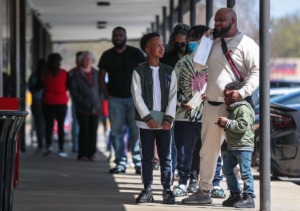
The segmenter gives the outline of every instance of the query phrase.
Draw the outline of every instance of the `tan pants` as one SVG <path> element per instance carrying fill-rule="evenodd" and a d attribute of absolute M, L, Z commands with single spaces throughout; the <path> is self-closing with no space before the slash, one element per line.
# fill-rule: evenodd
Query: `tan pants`
<path fill-rule="evenodd" d="M 202 141 L 202 146 L 200 152 L 200 178 L 199 187 L 204 190 L 209 190 L 213 187 L 212 182 L 214 177 L 215 169 L 216 171 L 217 160 L 221 150 L 221 146 L 225 138 L 224 129 L 220 128 L 214 123 L 218 121 L 218 117 L 228 117 L 228 113 L 226 109 L 226 105 L 224 104 L 217 106 L 210 105 L 208 102 L 205 102 L 203 110 L 202 123 L 202 131 L 201 135 Z"/>

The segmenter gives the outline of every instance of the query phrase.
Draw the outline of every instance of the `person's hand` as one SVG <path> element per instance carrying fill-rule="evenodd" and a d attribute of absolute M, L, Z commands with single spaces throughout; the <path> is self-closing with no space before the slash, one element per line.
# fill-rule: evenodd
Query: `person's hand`
<path fill-rule="evenodd" d="M 205 101 L 207 99 L 207 95 L 206 94 L 202 94 L 201 97 L 202 97 L 202 101 Z"/>
<path fill-rule="evenodd" d="M 187 106 L 188 101 L 187 100 L 183 100 L 181 103 L 181 107 L 185 110 L 192 110 L 192 106 L 191 108 L 188 104 Z"/>
<path fill-rule="evenodd" d="M 171 123 L 167 121 L 163 121 L 162 129 L 165 130 L 170 130 L 171 128 Z"/>
<path fill-rule="evenodd" d="M 160 127 L 159 126 L 155 120 L 153 119 L 151 119 L 148 121 L 147 122 L 148 127 L 152 129 L 156 129 Z"/>
<path fill-rule="evenodd" d="M 215 124 L 219 126 L 220 128 L 224 128 L 228 120 L 228 118 L 224 117 L 218 117 L 218 120 Z"/>
<path fill-rule="evenodd" d="M 236 101 L 240 101 L 243 100 L 243 99 L 238 91 L 239 90 L 229 90 L 231 91 L 226 91 L 225 95 L 230 95 L 231 93 L 231 96 L 232 100 Z"/>
<path fill-rule="evenodd" d="M 213 32 L 213 29 L 209 29 L 209 30 L 203 33 L 203 35 L 207 37 L 211 37 Z"/>

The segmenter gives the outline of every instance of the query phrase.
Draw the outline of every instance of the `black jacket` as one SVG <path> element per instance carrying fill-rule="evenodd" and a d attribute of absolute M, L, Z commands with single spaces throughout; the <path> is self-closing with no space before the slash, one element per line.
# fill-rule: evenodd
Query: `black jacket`
<path fill-rule="evenodd" d="M 100 95 L 98 77 L 98 71 L 94 69 L 92 69 L 93 81 L 92 85 L 89 84 L 87 80 L 83 71 L 79 68 L 78 68 L 69 73 L 69 88 L 73 102 L 75 107 L 75 111 L 90 114 L 97 114 L 99 113 L 100 105 Z"/>

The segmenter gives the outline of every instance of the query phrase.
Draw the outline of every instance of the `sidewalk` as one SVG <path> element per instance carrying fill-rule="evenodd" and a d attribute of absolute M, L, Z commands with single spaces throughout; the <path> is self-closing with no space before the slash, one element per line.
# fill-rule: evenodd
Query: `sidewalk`
<path fill-rule="evenodd" d="M 142 188 L 140 175 L 135 175 L 134 168 L 128 168 L 126 174 L 112 175 L 107 173 L 110 167 L 105 156 L 101 153 L 97 154 L 98 160 L 95 162 L 80 162 L 75 159 L 76 155 L 72 154 L 67 158 L 60 158 L 54 153 L 47 157 L 35 153 L 33 148 L 28 147 L 28 151 L 20 156 L 20 180 L 18 186 L 14 191 L 14 196 L 13 211 L 117 211 L 164 211 L 168 210 L 172 211 L 181 210 L 191 211 L 208 210 L 212 211 L 229 210 L 234 210 L 234 208 L 224 208 L 221 204 L 224 199 L 213 199 L 213 204 L 205 206 L 191 205 L 182 205 L 181 202 L 182 197 L 176 198 L 176 205 L 163 205 L 161 195 L 162 191 L 160 183 L 159 171 L 154 171 L 154 194 L 155 203 L 141 205 L 135 204 L 135 199 Z M 295 211 L 300 209 L 297 207 L 300 197 L 300 183 L 298 179 L 298 184 L 287 181 L 271 181 L 271 211 Z M 255 200 L 256 205 L 256 209 L 244 209 L 247 210 L 259 210 L 259 188 L 258 173 L 254 169 L 255 179 L 255 188 L 257 196 Z M 226 190 L 226 182 L 222 181 L 221 186 Z M 230 193 L 226 191 L 227 196 Z"/>

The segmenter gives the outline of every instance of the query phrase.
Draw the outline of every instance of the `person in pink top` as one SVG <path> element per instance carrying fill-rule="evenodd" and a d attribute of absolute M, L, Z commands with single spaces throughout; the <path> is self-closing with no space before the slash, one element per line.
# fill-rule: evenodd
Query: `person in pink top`
<path fill-rule="evenodd" d="M 44 89 L 42 102 L 43 104 L 43 112 L 46 125 L 46 150 L 44 154 L 47 157 L 52 151 L 51 144 L 52 146 L 52 139 L 54 123 L 54 120 L 57 120 L 58 128 L 58 136 L 59 150 L 58 155 L 61 157 L 67 157 L 68 155 L 64 150 L 64 123 L 67 111 L 67 104 L 68 100 L 67 91 L 67 72 L 60 67 L 62 59 L 61 55 L 57 53 L 51 53 L 48 57 L 47 61 L 47 65 L 45 73 L 42 77 L 43 91 Z"/>

